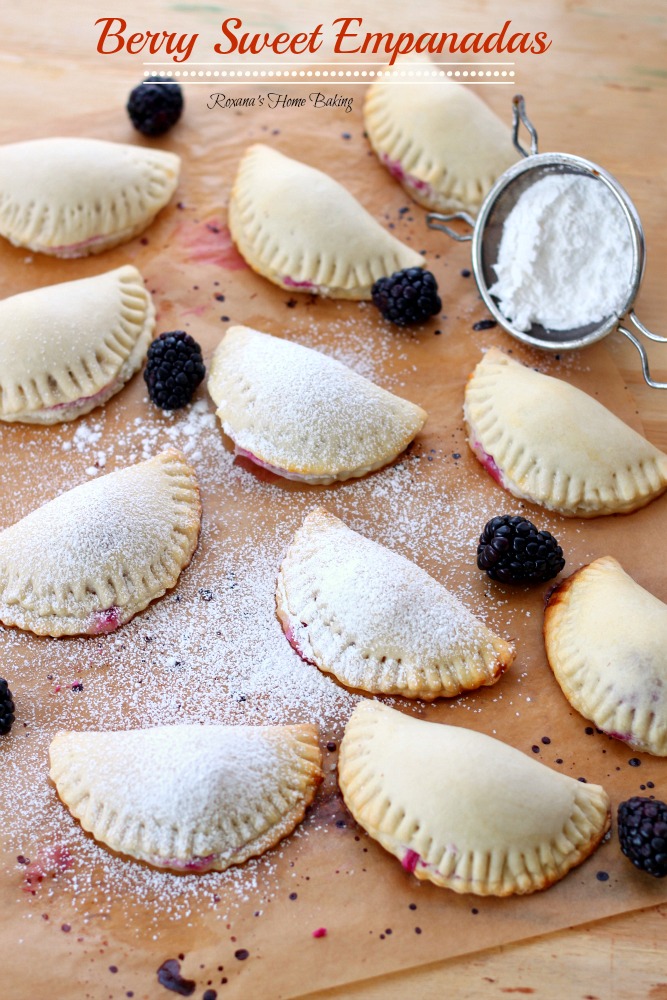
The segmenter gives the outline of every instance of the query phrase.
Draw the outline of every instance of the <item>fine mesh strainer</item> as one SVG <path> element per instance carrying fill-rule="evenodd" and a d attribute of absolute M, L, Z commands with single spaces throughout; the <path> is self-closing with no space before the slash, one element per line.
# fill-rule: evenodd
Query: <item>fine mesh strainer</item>
<path fill-rule="evenodd" d="M 430 228 L 443 231 L 456 241 L 472 241 L 472 266 L 479 291 L 489 311 L 508 333 L 527 344 L 549 350 L 575 349 L 594 343 L 616 328 L 632 342 L 640 354 L 644 378 L 652 388 L 667 388 L 667 383 L 656 382 L 650 375 L 648 359 L 644 346 L 633 332 L 623 325 L 622 318 L 626 319 L 642 334 L 653 341 L 667 343 L 667 338 L 652 333 L 639 320 L 632 307 L 640 286 L 645 260 L 645 238 L 637 211 L 629 196 L 615 178 L 602 168 L 586 159 L 565 153 L 537 153 L 537 132 L 527 116 L 523 97 L 517 95 L 513 101 L 513 143 L 524 158 L 502 174 L 488 193 L 475 220 L 466 211 L 449 214 L 429 213 L 426 221 Z M 631 279 L 625 303 L 618 312 L 611 312 L 599 322 L 564 330 L 549 330 L 534 322 L 528 331 L 518 330 L 500 310 L 498 301 L 489 290 L 497 278 L 492 266 L 496 263 L 505 220 L 525 190 L 546 174 L 584 174 L 604 184 L 618 202 L 629 227 L 632 249 Z M 524 149 L 517 137 L 522 122 L 531 137 L 530 153 Z M 458 220 L 472 228 L 472 233 L 458 232 L 446 224 Z"/>

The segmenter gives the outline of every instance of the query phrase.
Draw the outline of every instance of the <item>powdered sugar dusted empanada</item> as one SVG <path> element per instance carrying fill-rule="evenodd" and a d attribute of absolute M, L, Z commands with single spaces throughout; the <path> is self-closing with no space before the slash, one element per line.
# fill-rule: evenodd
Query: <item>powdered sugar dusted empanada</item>
<path fill-rule="evenodd" d="M 462 210 L 476 213 L 495 180 L 519 158 L 512 142 L 510 130 L 473 91 L 450 80 L 423 76 L 439 70 L 427 60 L 401 64 L 398 72 L 423 74 L 410 79 L 375 82 L 369 89 L 364 103 L 364 121 L 369 139 L 380 160 L 417 203 L 436 211 L 451 212 Z"/>
<path fill-rule="evenodd" d="M 175 584 L 182 569 L 188 564 L 197 545 L 201 514 L 198 486 L 193 472 L 181 453 L 171 448 L 152 459 L 85 483 L 61 494 L 0 533 L 0 622 L 42 635 L 99 634 L 113 631 Z"/>
<path fill-rule="evenodd" d="M 85 138 L 53 137 L 10 144 L 0 147 L 0 234 L 14 244 L 39 252 L 64 258 L 80 257 L 100 252 L 129 240 L 144 230 L 172 196 L 178 181 L 180 157 L 163 150 Z"/>
<path fill-rule="evenodd" d="M 498 740 L 472 730 L 422 721 L 371 701 L 363 701 L 353 711 L 340 747 L 339 780 L 344 799 L 356 821 L 415 876 L 461 893 L 502 896 L 528 893 L 549 887 L 592 853 L 610 825 L 610 803 L 604 788 L 559 774 Z"/>
<path fill-rule="evenodd" d="M 85 830 L 112 849 L 158 867 L 190 872 L 222 870 L 265 852 L 299 824 L 322 778 L 317 728 L 307 725 L 265 727 L 250 726 L 183 725 L 150 729 L 102 732 L 60 732 L 50 744 L 51 777 L 63 802 Z"/>
<path fill-rule="evenodd" d="M 513 495 L 568 516 L 589 517 L 614 513 L 627 513 L 643 506 L 667 489 L 667 456 L 591 397 L 575 387 L 517 363 L 495 348 L 488 351 L 473 373 L 466 388 L 464 411 L 470 448 L 492 477 Z"/>
<path fill-rule="evenodd" d="M 149 344 L 155 324 L 155 312 L 151 298 L 137 269 L 132 266 L 125 266 L 97 276 L 45 287 L 13 296 L 0 302 L 0 420 L 49 424 L 74 419 L 100 405 L 121 389 L 140 366 Z"/>
<path fill-rule="evenodd" d="M 356 477 L 385 465 L 405 449 L 424 424 L 427 414 L 418 406 L 392 394 L 321 352 L 242 326 L 229 327 L 212 360 L 208 385 L 224 430 L 234 441 L 237 453 L 283 477 L 319 484 Z"/>
<path fill-rule="evenodd" d="M 514 658 L 513 647 L 487 629 L 462 603 L 426 572 L 398 554 L 346 527 L 342 521 L 320 508 L 308 515 L 292 542 L 279 571 L 276 597 L 278 616 L 289 641 L 301 657 L 333 675 L 346 686 L 378 694 L 395 694 L 430 700 L 495 683 Z"/>
<path fill-rule="evenodd" d="M 369 299 L 374 281 L 401 269 L 424 265 L 423 257 L 388 233 L 340 184 L 324 173 L 258 143 L 249 148 L 240 164 L 229 206 L 230 231 L 242 255 L 255 271 L 284 288 L 338 298 Z"/>
<path fill-rule="evenodd" d="M 552 592 L 545 611 L 544 630 L 547 657 L 564 694 L 573 707 L 603 731 L 639 750 L 667 757 L 667 606 L 633 580 L 613 557 L 606 556 L 586 565 L 565 580 Z"/>

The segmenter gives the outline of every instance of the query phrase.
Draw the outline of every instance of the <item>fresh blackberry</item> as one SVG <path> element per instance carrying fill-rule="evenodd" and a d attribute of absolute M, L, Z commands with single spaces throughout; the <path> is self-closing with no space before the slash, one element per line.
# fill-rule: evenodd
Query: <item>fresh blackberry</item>
<path fill-rule="evenodd" d="M 557 541 L 549 532 L 538 530 L 526 517 L 505 515 L 492 518 L 486 525 L 480 537 L 477 552 L 477 565 L 491 578 L 503 583 L 534 583 L 547 581 L 558 574 L 565 565 L 562 550 Z"/>
<path fill-rule="evenodd" d="M 14 702 L 6 680 L 0 677 L 0 736 L 4 735 L 10 732 L 15 718 L 14 709 Z"/>
<path fill-rule="evenodd" d="M 179 120 L 183 107 L 183 95 L 178 83 L 166 80 L 159 76 L 149 76 L 131 91 L 126 107 L 133 126 L 144 135 L 154 137 L 164 134 Z"/>
<path fill-rule="evenodd" d="M 661 878 L 667 876 L 667 803 L 644 797 L 635 796 L 621 803 L 618 808 L 617 824 L 619 840 L 622 852 L 640 869 L 657 878 Z"/>
<path fill-rule="evenodd" d="M 391 276 L 378 279 L 372 287 L 372 299 L 384 318 L 400 326 L 420 323 L 439 312 L 442 306 L 441 301 L 437 293 L 438 288 L 436 280 L 431 272 L 418 267 L 413 267 L 395 272 Z"/>
<path fill-rule="evenodd" d="M 190 335 L 182 331 L 164 332 L 149 346 L 144 376 L 150 398 L 155 405 L 166 410 L 180 409 L 189 403 L 197 387 L 204 378 L 205 370 L 200 346 Z"/>

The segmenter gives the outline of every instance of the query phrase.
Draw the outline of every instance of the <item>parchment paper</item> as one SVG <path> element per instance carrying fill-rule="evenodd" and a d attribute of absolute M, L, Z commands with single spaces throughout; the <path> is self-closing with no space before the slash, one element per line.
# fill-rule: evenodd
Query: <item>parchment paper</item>
<path fill-rule="evenodd" d="M 567 358 L 548 356 L 519 347 L 497 328 L 474 331 L 473 324 L 488 317 L 469 276 L 469 249 L 425 228 L 425 212 L 411 202 L 369 151 L 357 102 L 352 115 L 330 109 L 207 111 L 203 100 L 191 100 L 181 125 L 157 145 L 181 153 L 184 168 L 176 197 L 142 238 L 99 257 L 60 262 L 0 244 L 0 291 L 4 295 L 134 262 L 156 297 L 159 330 L 185 328 L 203 344 L 207 361 L 229 323 L 244 323 L 330 351 L 387 387 L 427 408 L 430 420 L 412 448 L 389 472 L 325 489 L 286 483 L 238 459 L 229 478 L 230 444 L 212 428 L 192 459 L 201 469 L 205 526 L 198 552 L 174 593 L 182 595 L 183 629 L 201 589 L 229 578 L 230 564 L 220 562 L 220 552 L 237 551 L 238 592 L 243 593 L 247 553 L 270 537 L 277 558 L 308 509 L 320 502 L 357 529 L 404 552 L 460 595 L 470 608 L 517 644 L 517 661 L 498 685 L 458 700 L 424 707 L 395 699 L 395 706 L 431 719 L 490 732 L 564 774 L 604 784 L 615 805 L 632 794 L 666 795 L 667 764 L 598 733 L 567 704 L 546 663 L 541 635 L 544 588 L 499 588 L 475 569 L 475 537 L 494 513 L 522 512 L 559 536 L 570 572 L 599 555 L 613 554 L 640 583 L 666 600 L 662 540 L 667 524 L 665 498 L 630 516 L 571 521 L 519 503 L 493 483 L 465 446 L 461 415 L 464 382 L 486 347 L 496 343 L 526 362 L 573 381 L 637 427 L 634 406 L 603 344 Z M 207 988 L 221 997 L 288 997 L 505 943 L 667 900 L 667 885 L 638 873 L 620 853 L 615 833 L 588 861 L 547 892 L 504 900 L 460 896 L 415 879 L 352 822 L 334 783 L 337 748 L 351 702 L 321 727 L 327 779 L 300 831 L 233 882 L 211 875 L 216 887 L 186 916 L 167 913 L 148 868 L 142 894 L 121 890 L 110 905 L 97 907 L 90 880 L 78 877 L 77 844 L 85 838 L 72 827 L 72 862 L 46 864 L 43 881 L 26 884 L 26 862 L 51 847 L 63 808 L 46 779 L 48 738 L 63 725 L 52 671 L 57 641 L 0 630 L 0 674 L 8 677 L 17 703 L 17 724 L 0 746 L 2 809 L 0 927 L 4 964 L 2 994 L 6 999 L 167 997 L 156 971 L 167 960 L 175 960 L 199 998 Z M 426 255 L 442 289 L 443 315 L 410 333 L 388 327 L 370 305 L 331 302 L 281 291 L 242 265 L 225 229 L 226 206 L 237 161 L 251 141 L 264 141 L 337 177 L 383 223 Z M 0 526 L 6 526 L 61 490 L 85 481 L 92 448 L 63 450 L 77 429 L 1 426 Z M 84 420 L 87 428 L 102 420 L 96 448 L 108 455 L 104 472 L 137 460 L 137 439 L 145 426 L 151 446 L 187 415 L 165 418 L 148 403 L 140 375 L 121 394 Z M 85 681 L 77 706 L 80 728 L 95 728 L 104 712 L 99 698 L 122 700 L 127 726 L 146 724 L 113 671 L 160 613 L 152 610 L 107 640 L 109 672 L 80 658 Z M 18 773 L 48 800 L 43 828 L 27 828 L 18 847 L 11 784 Z M 54 123 L 52 134 L 88 135 L 141 144 L 120 107 L 117 115 Z M 185 693 L 173 720 L 211 716 L 216 707 Z M 218 679 L 221 717 L 234 693 L 234 664 Z M 271 717 L 272 691 L 251 700 L 251 723 Z M 243 615 L 236 622 L 239 655 L 249 653 Z M 216 473 L 208 442 L 214 436 L 225 459 Z M 141 883 L 143 867 L 127 859 L 133 884 Z M 86 859 L 109 853 L 87 838 Z M 174 686 L 174 673 L 166 668 L 154 685 Z M 288 722 L 309 717 L 301 702 Z M 83 640 L 61 640 L 74 650 L 87 649 Z"/>

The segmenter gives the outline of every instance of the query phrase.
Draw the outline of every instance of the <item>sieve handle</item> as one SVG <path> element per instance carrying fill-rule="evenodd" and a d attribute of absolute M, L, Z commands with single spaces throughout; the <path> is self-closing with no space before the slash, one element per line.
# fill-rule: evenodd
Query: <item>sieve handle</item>
<path fill-rule="evenodd" d="M 516 95 L 513 99 L 513 133 L 512 137 L 514 146 L 525 158 L 538 153 L 538 138 L 537 131 L 528 117 L 526 112 L 524 99 L 522 95 Z M 519 141 L 518 136 L 519 128 L 521 123 L 526 127 L 531 139 L 530 153 L 526 151 Z"/>
<path fill-rule="evenodd" d="M 662 389 L 667 389 L 667 383 L 656 382 L 650 375 L 648 357 L 644 346 L 633 332 L 620 325 L 616 328 L 636 347 L 640 355 L 643 374 L 646 382 L 650 387 Z M 667 338 L 656 334 L 648 330 L 635 314 L 633 309 L 627 314 L 630 320 L 638 330 L 642 334 L 652 341 L 662 343 L 667 343 Z"/>
<path fill-rule="evenodd" d="M 473 237 L 472 233 L 460 233 L 446 224 L 447 222 L 456 221 L 464 221 L 473 231 L 475 226 L 475 221 L 469 213 L 463 211 L 451 214 L 428 213 L 426 219 L 428 228 L 438 230 L 444 232 L 453 239 L 459 242 L 465 242 L 472 241 Z"/>

